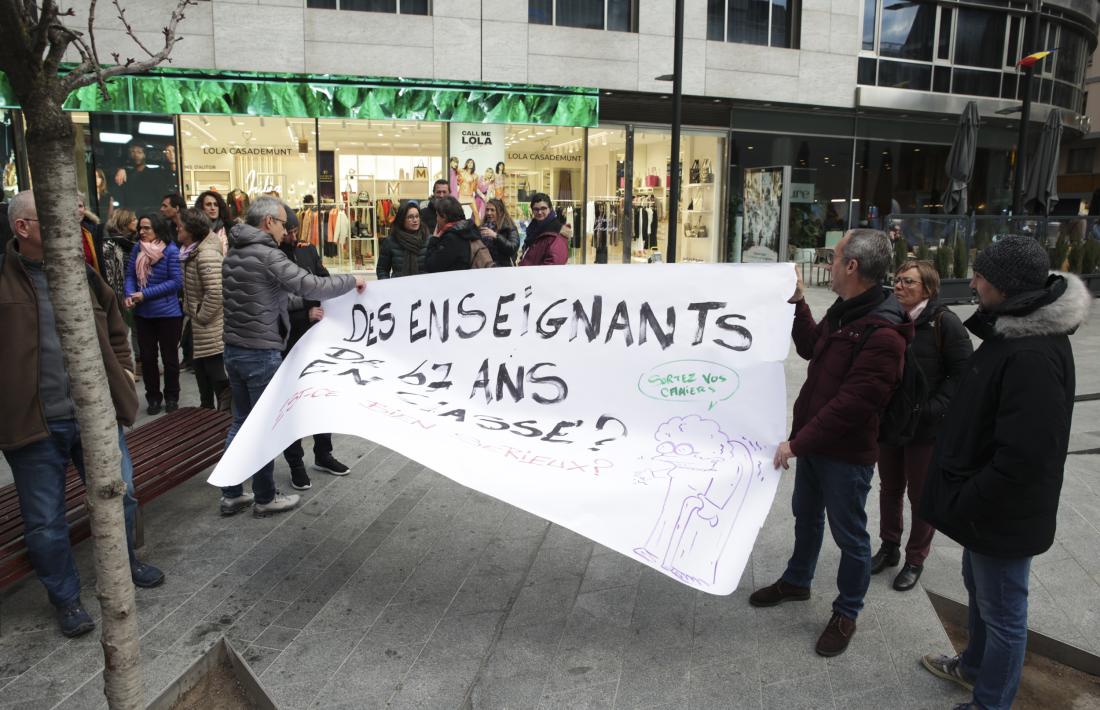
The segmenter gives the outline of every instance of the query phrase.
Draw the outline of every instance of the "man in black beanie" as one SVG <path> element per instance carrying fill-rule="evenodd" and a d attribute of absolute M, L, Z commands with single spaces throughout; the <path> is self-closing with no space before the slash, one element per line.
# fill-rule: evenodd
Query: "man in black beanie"
<path fill-rule="evenodd" d="M 1048 550 L 1053 542 L 1075 391 L 1074 359 L 1068 337 L 1087 319 L 1092 297 L 1080 279 L 1069 273 L 1050 273 L 1047 252 L 1035 238 L 1009 235 L 977 255 L 971 287 L 977 292 L 980 307 L 964 325 L 983 341 L 971 359 L 943 420 L 924 492 L 921 514 L 930 524 L 963 546 L 962 572 L 969 599 L 969 636 L 967 649 L 956 656 L 929 654 L 921 662 L 930 672 L 973 691 L 971 702 L 958 707 L 1009 710 L 1017 691 L 1026 649 L 1028 579 L 1032 557 Z"/>

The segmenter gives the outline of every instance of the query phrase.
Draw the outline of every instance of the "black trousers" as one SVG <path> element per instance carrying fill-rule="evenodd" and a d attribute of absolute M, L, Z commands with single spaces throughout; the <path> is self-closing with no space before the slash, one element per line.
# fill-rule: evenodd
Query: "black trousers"
<path fill-rule="evenodd" d="M 216 406 L 223 411 L 230 411 L 230 405 L 231 397 L 228 378 L 225 370 L 223 354 L 219 353 L 212 356 L 193 358 L 193 367 L 200 395 L 200 407 L 212 409 Z"/>
<path fill-rule="evenodd" d="M 135 315 L 134 319 L 138 337 L 142 370 L 142 378 L 145 385 L 146 399 L 150 402 L 166 400 L 178 402 L 180 391 L 179 373 L 180 369 L 179 344 L 183 320 L 182 316 L 158 318 L 146 318 Z M 164 385 L 162 394 L 158 364 L 158 350 L 163 364 Z"/>
<path fill-rule="evenodd" d="M 284 450 L 284 457 L 287 463 L 292 467 L 303 465 L 304 453 L 301 440 L 297 440 Z M 323 454 L 330 454 L 333 451 L 331 433 L 320 433 L 313 436 L 314 444 L 314 457 Z"/>

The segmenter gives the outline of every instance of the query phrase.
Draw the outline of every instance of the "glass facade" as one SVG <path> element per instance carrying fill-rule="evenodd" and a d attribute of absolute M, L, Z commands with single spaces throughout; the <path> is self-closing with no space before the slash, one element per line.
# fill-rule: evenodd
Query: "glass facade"
<path fill-rule="evenodd" d="M 707 0 L 707 40 L 721 41 L 787 48 L 798 48 L 797 28 L 798 24 L 797 9 L 800 5 L 796 0 Z"/>
<path fill-rule="evenodd" d="M 897 2 L 893 0 L 865 0 L 863 10 L 862 40 L 857 82 L 866 85 L 1004 99 L 1018 99 L 1021 70 L 1016 66 L 1023 54 L 1024 19 L 1018 14 L 1009 14 L 1007 6 L 984 8 L 960 7 L 932 2 Z M 1056 52 L 1037 64 L 1032 89 L 1033 99 L 1077 112 L 1083 111 L 1081 89 L 1089 42 L 1077 26 L 1043 20 L 1035 42 L 1036 48 L 1057 48 Z"/>
<path fill-rule="evenodd" d="M 306 0 L 306 7 L 313 9 L 323 9 L 394 13 L 421 15 L 431 15 L 431 0 L 378 0 Z"/>

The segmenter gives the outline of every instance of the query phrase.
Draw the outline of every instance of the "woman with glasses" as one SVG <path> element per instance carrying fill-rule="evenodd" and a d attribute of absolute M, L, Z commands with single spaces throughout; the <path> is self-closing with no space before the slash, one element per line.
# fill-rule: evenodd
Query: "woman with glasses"
<path fill-rule="evenodd" d="M 518 265 L 522 266 L 545 265 L 565 265 L 569 254 L 569 238 L 572 233 L 568 225 L 564 225 L 553 209 L 553 205 L 549 196 L 544 193 L 536 193 L 530 202 L 532 220 L 527 228 L 524 244 L 524 253 Z"/>
<path fill-rule="evenodd" d="M 485 212 L 485 219 L 480 228 L 480 234 L 483 241 L 489 249 L 495 264 L 499 267 L 515 266 L 516 257 L 518 250 L 518 231 L 515 224 L 509 215 L 506 206 L 502 200 L 494 198 L 488 201 Z"/>
<path fill-rule="evenodd" d="M 427 229 L 421 219 L 419 203 L 413 200 L 401 203 L 389 233 L 381 242 L 376 269 L 377 279 L 415 275 L 423 273 L 428 235 Z"/>
<path fill-rule="evenodd" d="M 138 219 L 138 241 L 131 253 L 126 272 L 124 306 L 132 309 L 139 342 L 142 372 L 149 415 L 160 413 L 163 403 L 165 411 L 174 411 L 178 406 L 180 390 L 179 377 L 179 344 L 183 322 L 180 300 L 182 281 L 178 247 L 172 243 L 167 221 L 157 213 L 148 213 Z M 158 361 L 158 348 L 164 368 L 164 388 L 161 392 Z"/>
<path fill-rule="evenodd" d="M 895 590 L 904 591 L 912 589 L 919 580 L 935 530 L 918 515 L 920 501 L 937 430 L 973 349 L 968 333 L 957 315 L 937 301 L 940 282 L 938 273 L 931 262 L 910 260 L 900 266 L 895 275 L 894 295 L 913 321 L 916 329 L 911 348 L 928 385 L 929 398 L 923 405 L 918 429 L 912 440 L 901 446 L 880 442 L 879 468 L 880 478 L 880 548 L 872 559 L 872 574 L 899 564 L 903 525 L 903 499 L 908 491 L 912 523 L 905 549 L 905 564 L 892 582 Z"/>

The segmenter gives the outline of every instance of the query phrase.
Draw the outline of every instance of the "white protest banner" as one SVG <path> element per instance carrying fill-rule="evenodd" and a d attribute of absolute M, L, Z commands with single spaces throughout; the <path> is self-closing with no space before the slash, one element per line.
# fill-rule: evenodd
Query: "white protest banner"
<path fill-rule="evenodd" d="M 371 282 L 364 294 L 350 293 L 324 304 L 325 316 L 290 353 L 208 480 L 219 487 L 240 483 L 294 440 L 318 432 L 344 433 L 370 439 L 459 482 L 557 523 L 706 592 L 726 595 L 735 589 L 772 501 L 779 478 L 771 463 L 776 444 L 786 438 L 784 360 L 788 352 L 793 308 L 787 301 L 795 286 L 791 265 L 675 265 L 579 266 L 475 270 Z"/>

